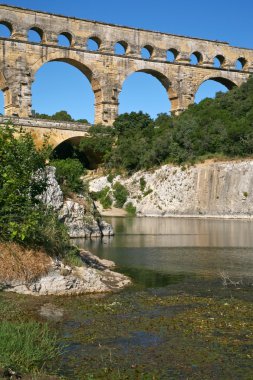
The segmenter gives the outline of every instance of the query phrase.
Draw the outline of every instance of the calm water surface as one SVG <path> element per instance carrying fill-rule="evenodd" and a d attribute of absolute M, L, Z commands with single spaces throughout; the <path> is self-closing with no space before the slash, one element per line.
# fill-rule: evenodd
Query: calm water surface
<path fill-rule="evenodd" d="M 89 380 L 93 379 L 118 380 L 152 380 L 196 380 L 211 379 L 248 380 L 253 378 L 253 337 L 252 333 L 253 295 L 252 291 L 253 265 L 253 222 L 247 221 L 162 218 L 108 218 L 108 222 L 112 223 L 115 230 L 115 237 L 110 239 L 80 240 L 75 242 L 103 258 L 111 259 L 116 262 L 119 270 L 133 277 L 133 286 L 114 294 L 99 294 L 74 297 L 28 297 L 7 293 L 1 295 L 4 300 L 13 303 L 17 314 L 23 314 L 27 319 L 47 321 L 58 333 L 63 353 L 57 362 L 52 363 L 53 369 L 67 380 Z M 223 286 L 221 272 L 225 272 L 232 279 L 242 279 L 238 286 Z"/>
<path fill-rule="evenodd" d="M 187 275 L 208 276 L 220 276 L 220 272 L 225 272 L 231 276 L 242 277 L 253 277 L 253 222 L 244 220 L 226 220 L 174 218 L 127 218 L 111 217 L 106 220 L 114 226 L 115 236 L 109 239 L 97 239 L 90 241 L 76 240 L 77 244 L 90 250 L 99 257 L 113 260 L 122 271 L 132 275 L 137 282 L 145 282 L 148 286 L 147 279 L 151 279 L 152 285 L 160 285 L 178 277 Z"/>

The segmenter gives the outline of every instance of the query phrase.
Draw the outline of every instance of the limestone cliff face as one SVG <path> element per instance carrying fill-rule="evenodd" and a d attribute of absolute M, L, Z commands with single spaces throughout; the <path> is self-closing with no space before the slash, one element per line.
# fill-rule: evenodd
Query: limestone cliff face
<path fill-rule="evenodd" d="M 149 172 L 139 172 L 127 179 L 116 177 L 113 182 L 118 181 L 128 188 L 130 195 L 127 202 L 132 202 L 136 207 L 138 216 L 170 216 L 174 215 L 195 216 L 240 217 L 253 217 L 253 161 L 249 160 L 239 162 L 234 161 L 226 162 L 198 164 L 184 170 L 180 167 L 169 165 L 165 165 L 155 171 Z M 92 191 L 98 191 L 98 188 L 102 186 L 110 186 L 111 184 L 103 179 L 98 179 L 91 182 L 90 186 Z M 145 188 L 141 190 L 140 181 L 141 177 L 145 184 Z"/>

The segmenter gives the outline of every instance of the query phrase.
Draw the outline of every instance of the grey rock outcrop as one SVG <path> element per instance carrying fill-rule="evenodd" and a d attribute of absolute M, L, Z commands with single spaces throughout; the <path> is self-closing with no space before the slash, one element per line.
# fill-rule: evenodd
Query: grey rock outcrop
<path fill-rule="evenodd" d="M 63 207 L 64 199 L 62 191 L 56 179 L 55 172 L 56 174 L 56 168 L 50 166 L 45 169 L 47 184 L 47 190 L 42 194 L 40 198 L 42 201 L 44 203 L 51 206 L 55 210 L 59 210 Z"/>
<path fill-rule="evenodd" d="M 128 190 L 130 195 L 126 201 L 133 203 L 139 216 L 180 216 L 238 218 L 253 218 L 253 160 L 246 160 L 244 161 L 216 162 L 208 162 L 187 168 L 170 165 L 165 165 L 156 170 L 147 172 L 139 172 L 128 178 L 117 177 L 113 182 L 118 181 L 124 185 Z M 90 191 L 99 191 L 106 186 L 111 187 L 111 183 L 107 181 L 106 177 L 93 180 L 90 184 Z M 145 183 L 145 190 L 141 190 L 140 182 L 141 178 Z"/>
<path fill-rule="evenodd" d="M 82 251 L 80 252 L 84 266 L 78 267 L 72 267 L 65 265 L 60 260 L 52 260 L 52 264 L 51 268 L 47 274 L 31 282 L 21 281 L 12 281 L 2 284 L 2 289 L 6 291 L 38 296 L 41 295 L 69 295 L 108 292 L 115 291 L 123 288 L 131 284 L 131 280 L 124 275 L 110 270 L 115 264 L 110 261 L 100 259 L 87 251 Z"/>
<path fill-rule="evenodd" d="M 111 225 L 102 220 L 96 209 L 92 200 L 87 197 L 81 196 L 76 196 L 74 200 L 69 198 L 65 200 L 61 189 L 56 179 L 55 174 L 56 169 L 50 166 L 46 168 L 47 184 L 47 190 L 42 194 L 41 199 L 45 204 L 51 207 L 59 213 L 59 219 L 67 226 L 69 235 L 72 238 L 89 238 L 114 235 L 113 229 Z"/>

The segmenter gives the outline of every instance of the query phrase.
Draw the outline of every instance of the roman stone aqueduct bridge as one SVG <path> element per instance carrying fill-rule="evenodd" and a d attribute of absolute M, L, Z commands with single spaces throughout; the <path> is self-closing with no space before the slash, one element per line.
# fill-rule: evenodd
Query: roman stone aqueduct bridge
<path fill-rule="evenodd" d="M 111 126 L 118 113 L 119 95 L 124 82 L 128 76 L 136 72 L 142 72 L 150 74 L 158 79 L 166 90 L 171 103 L 171 111 L 177 114 L 181 112 L 194 102 L 194 97 L 200 85 L 208 79 L 212 79 L 223 84 L 229 89 L 235 86 L 239 86 L 245 81 L 253 71 L 253 50 L 229 46 L 228 43 L 181 36 L 120 26 L 68 17 L 3 5 L 0 5 L 0 23 L 8 27 L 11 35 L 7 38 L 0 38 L 0 88 L 4 94 L 4 118 L 0 119 L 0 124 L 8 118 L 32 131 L 39 139 L 47 131 L 51 131 L 53 146 L 69 138 L 84 136 L 87 132 L 88 126 L 79 126 L 75 124 L 62 124 L 31 119 L 31 87 L 37 71 L 46 63 L 52 61 L 61 61 L 77 67 L 88 79 L 95 94 L 95 122 Z M 36 31 L 42 40 L 38 43 L 29 42 L 28 35 L 30 30 Z M 59 35 L 64 35 L 69 41 L 69 47 L 59 46 L 58 39 Z M 90 51 L 87 44 L 88 39 L 97 43 L 97 50 Z M 114 48 L 116 43 L 120 44 L 125 54 L 116 54 Z M 142 58 L 141 52 L 142 48 L 146 48 L 150 55 L 149 59 Z M 171 61 L 166 60 L 168 50 L 175 58 Z M 192 65 L 190 57 L 194 53 L 197 63 Z M 240 71 L 235 67 L 238 60 L 241 65 Z M 219 67 L 214 67 L 215 57 L 219 63 Z"/>

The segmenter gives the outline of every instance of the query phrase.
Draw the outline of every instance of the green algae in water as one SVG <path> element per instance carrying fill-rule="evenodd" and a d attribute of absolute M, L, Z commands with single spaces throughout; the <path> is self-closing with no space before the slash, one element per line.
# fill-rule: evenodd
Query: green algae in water
<path fill-rule="evenodd" d="M 86 379 L 88 375 L 95 379 L 168 379 L 172 378 L 179 379 L 183 378 L 196 379 L 251 379 L 253 368 L 252 364 L 253 328 L 252 314 L 253 310 L 252 300 L 231 298 L 234 292 L 244 298 L 245 289 L 224 289 L 223 298 L 216 298 L 216 289 L 211 287 L 211 294 L 207 297 L 187 293 L 188 285 L 182 292 L 183 284 L 180 290 L 173 295 L 170 286 L 160 297 L 159 290 L 148 291 L 128 292 L 102 297 L 91 297 L 88 301 L 83 297 L 74 299 L 69 306 L 69 311 L 75 312 L 76 325 L 63 323 L 62 330 L 64 334 L 69 333 L 66 343 L 71 344 L 65 353 L 65 361 L 61 368 L 62 373 L 68 378 Z M 202 286 L 210 289 L 210 280 L 206 283 L 202 280 Z"/>

